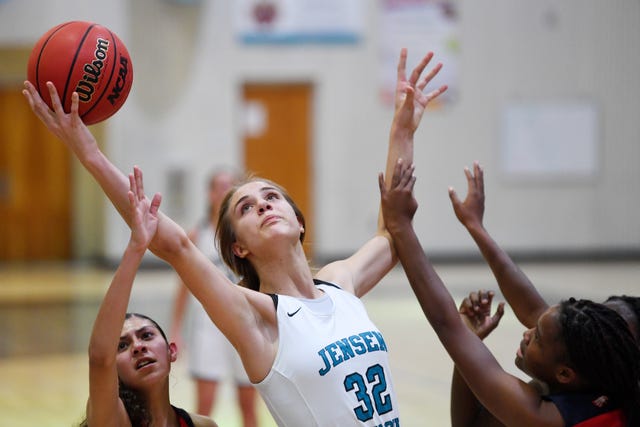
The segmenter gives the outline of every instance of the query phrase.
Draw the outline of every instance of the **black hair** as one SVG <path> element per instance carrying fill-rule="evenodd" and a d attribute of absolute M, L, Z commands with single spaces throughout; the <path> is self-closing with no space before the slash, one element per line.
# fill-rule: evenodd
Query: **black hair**
<path fill-rule="evenodd" d="M 142 394 L 125 384 L 119 378 L 119 396 L 124 405 L 129 418 L 133 427 L 145 427 L 151 424 L 151 417 L 148 411 L 146 400 Z M 169 343 L 166 334 L 156 321 L 145 315 L 138 313 L 126 313 L 125 320 L 135 317 L 141 318 L 150 321 L 157 329 L 166 342 Z M 86 417 L 79 425 L 79 427 L 89 427 Z"/>
<path fill-rule="evenodd" d="M 136 317 L 148 320 L 149 321 L 156 327 L 165 341 L 165 342 L 169 343 L 169 341 L 165 333 L 158 323 L 156 321 L 149 317 L 143 314 L 132 312 L 128 312 L 125 316 L 125 320 L 130 319 L 128 318 Z"/>
<path fill-rule="evenodd" d="M 624 319 L 614 310 L 604 305 L 588 300 L 577 300 L 573 298 L 561 302 L 559 314 L 562 335 L 568 354 L 569 364 L 586 382 L 591 391 L 602 393 L 625 411 L 629 426 L 639 425 L 640 407 L 640 350 Z"/>
<path fill-rule="evenodd" d="M 614 303 L 614 307 L 610 307 L 618 312 L 628 322 L 629 326 L 637 341 L 640 345 L 640 297 L 636 297 L 625 295 L 612 295 L 604 303 Z M 622 303 L 622 307 L 617 306 L 615 302 Z"/>

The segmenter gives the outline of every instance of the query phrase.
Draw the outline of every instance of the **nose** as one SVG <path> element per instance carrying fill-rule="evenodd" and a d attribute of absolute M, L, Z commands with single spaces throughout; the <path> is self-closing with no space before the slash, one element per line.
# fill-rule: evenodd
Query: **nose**
<path fill-rule="evenodd" d="M 264 213 L 265 211 L 270 210 L 272 209 L 271 205 L 268 201 L 264 200 L 261 200 L 259 204 L 259 213 Z"/>
<path fill-rule="evenodd" d="M 145 342 L 141 340 L 134 340 L 132 347 L 133 354 L 146 353 L 147 350 Z"/>
<path fill-rule="evenodd" d="M 528 329 L 523 332 L 523 336 L 525 343 L 529 343 L 531 336 L 533 332 L 533 328 L 529 329 Z"/>

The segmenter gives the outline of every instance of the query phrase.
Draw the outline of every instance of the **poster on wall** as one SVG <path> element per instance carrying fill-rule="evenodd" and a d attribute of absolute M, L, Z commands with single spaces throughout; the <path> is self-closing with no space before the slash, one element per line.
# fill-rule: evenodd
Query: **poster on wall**
<path fill-rule="evenodd" d="M 324 44 L 331 44 L 356 43 L 362 38 L 364 13 L 363 7 L 365 0 L 237 0 L 233 2 L 236 38 L 243 44 L 303 44 L 307 43 Z"/>
<path fill-rule="evenodd" d="M 456 99 L 458 91 L 459 34 L 458 11 L 456 2 L 451 0 L 381 0 L 380 49 L 380 93 L 383 104 L 393 105 L 396 80 L 396 66 L 400 49 L 406 47 L 408 51 L 407 68 L 409 72 L 428 51 L 434 52 L 434 58 L 430 66 L 442 61 L 444 67 L 433 81 L 424 89 L 427 92 L 444 84 L 448 85 L 448 90 L 429 106 L 436 108 L 446 106 Z"/>
<path fill-rule="evenodd" d="M 597 173 L 599 160 L 598 156 L 599 124 L 597 107 L 592 103 L 579 101 L 553 101 L 548 102 L 512 102 L 504 109 L 502 117 L 501 160 L 501 169 L 508 178 L 544 180 L 564 178 L 575 179 L 591 178 Z"/>

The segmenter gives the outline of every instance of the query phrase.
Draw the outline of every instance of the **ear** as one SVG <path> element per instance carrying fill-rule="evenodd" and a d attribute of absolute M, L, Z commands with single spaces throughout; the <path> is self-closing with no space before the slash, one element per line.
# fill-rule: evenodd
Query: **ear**
<path fill-rule="evenodd" d="M 232 244 L 232 248 L 234 255 L 240 258 L 245 258 L 249 253 L 249 251 L 236 241 Z"/>
<path fill-rule="evenodd" d="M 175 362 L 177 359 L 178 351 L 177 346 L 175 343 L 171 342 L 169 345 L 168 352 L 169 350 L 170 360 L 171 362 Z"/>
<path fill-rule="evenodd" d="M 555 371 L 555 377 L 559 384 L 568 384 L 575 383 L 579 378 L 578 374 L 573 369 L 566 365 L 560 363 Z"/>

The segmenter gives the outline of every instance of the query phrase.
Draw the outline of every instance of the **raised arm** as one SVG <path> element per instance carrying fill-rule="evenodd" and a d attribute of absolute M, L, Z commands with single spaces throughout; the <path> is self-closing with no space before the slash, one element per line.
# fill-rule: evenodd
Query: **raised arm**
<path fill-rule="evenodd" d="M 128 197 L 130 208 L 128 213 L 131 220 L 131 237 L 122 257 L 121 262 L 104 297 L 95 320 L 89 344 L 89 398 L 87 406 L 88 425 L 130 425 L 128 416 L 123 404 L 119 397 L 119 385 L 116 361 L 118 345 L 130 297 L 132 287 L 139 265 L 150 242 L 157 229 L 158 221 L 157 214 L 161 199 L 159 195 L 155 195 L 152 200 L 138 198 L 130 191 Z"/>
<path fill-rule="evenodd" d="M 129 184 L 126 176 L 107 160 L 99 148 L 94 137 L 78 116 L 78 96 L 76 92 L 72 96 L 72 109 L 70 114 L 65 114 L 55 87 L 50 81 L 46 83 L 52 100 L 53 112 L 41 98 L 35 88 L 30 82 L 26 81 L 23 93 L 33 111 L 51 132 L 71 150 L 82 164 L 94 177 L 125 221 L 130 225 L 131 221 L 127 195 Z"/>
<path fill-rule="evenodd" d="M 480 427 L 503 426 L 498 420 L 485 410 L 464 380 L 458 369 L 454 366 L 452 380 L 450 414 L 452 427 Z M 495 292 L 480 290 L 470 293 L 462 302 L 459 308 L 460 315 L 467 327 L 481 339 L 489 335 L 498 325 L 504 313 L 504 302 L 499 303 L 495 313 L 491 316 L 491 306 Z"/>
<path fill-rule="evenodd" d="M 387 228 L 393 237 L 397 253 L 413 290 L 426 317 L 467 383 L 483 405 L 501 421 L 507 425 L 563 426 L 563 422 L 558 412 L 547 402 L 542 402 L 540 397 L 534 389 L 519 379 L 505 372 L 481 340 L 465 326 L 461 319 L 453 299 L 427 257 L 416 235 L 412 225 L 413 216 L 417 208 L 417 203 L 412 192 L 414 183 L 413 168 L 398 162 L 388 191 L 385 187 L 383 175 L 378 176 L 382 203 L 382 209 Z"/>
<path fill-rule="evenodd" d="M 396 161 L 401 158 L 406 162 L 413 163 L 414 143 L 414 135 L 421 121 L 428 104 L 447 90 L 448 86 L 444 85 L 427 93 L 422 93 L 430 81 L 438 74 L 442 67 L 442 63 L 438 63 L 423 76 L 423 72 L 433 58 L 433 52 L 429 52 L 425 55 L 407 78 L 406 71 L 407 49 L 402 47 L 397 68 L 397 79 L 394 104 L 394 115 L 390 130 L 388 153 L 385 170 L 386 176 L 392 176 Z"/>
<path fill-rule="evenodd" d="M 472 237 L 492 271 L 502 293 L 521 323 L 528 328 L 533 327 L 541 313 L 547 309 L 548 305 L 528 278 L 505 251 L 500 247 L 483 226 L 484 203 L 485 199 L 483 170 L 477 161 L 473 163 L 473 173 L 466 167 L 464 171 L 467 179 L 468 188 L 465 200 L 461 201 L 453 188 L 449 188 L 449 194 L 453 207 L 456 216 Z"/>
<path fill-rule="evenodd" d="M 275 351 L 268 325 L 275 324 L 275 312 L 270 296 L 231 285 L 231 282 L 193 243 L 182 228 L 163 213 L 158 211 L 158 229 L 149 247 L 152 252 L 170 264 L 200 302 L 216 325 L 236 348 L 242 358 L 250 378 L 254 379 L 267 371 L 265 358 L 257 355 Z M 93 136 L 78 115 L 78 95 L 73 93 L 71 110 L 68 114 L 64 112 L 55 88 L 52 84 L 47 83 L 54 109 L 49 109 L 30 82 L 25 82 L 24 94 L 34 112 L 54 135 L 63 141 L 95 179 L 129 226 L 132 220 L 128 207 L 127 193 L 129 189 L 128 179 L 99 149 Z M 140 195 L 144 197 L 142 172 L 137 166 L 134 170 L 134 182 Z M 255 373 L 254 368 L 260 373 Z"/>
<path fill-rule="evenodd" d="M 97 182 L 127 224 L 131 227 L 131 217 L 127 195 L 129 188 L 128 178 L 101 152 L 95 139 L 87 127 L 82 121 L 78 113 L 79 98 L 77 93 L 73 93 L 70 113 L 65 113 L 61 104 L 56 88 L 50 81 L 46 83 L 52 100 L 53 110 L 44 102 L 32 84 L 26 80 L 23 93 L 32 109 L 49 130 L 65 144 Z M 180 246 L 187 237 L 183 229 L 159 211 L 158 215 L 159 221 L 158 230 L 149 247 L 159 257 L 171 262 L 170 258 Z"/>
<path fill-rule="evenodd" d="M 444 85 L 427 93 L 422 92 L 443 66 L 439 62 L 423 76 L 423 73 L 434 56 L 432 52 L 427 53 L 407 77 L 406 72 L 407 48 L 402 48 L 400 54 L 397 69 L 397 80 L 394 105 L 394 114 L 390 130 L 386 166 L 386 171 L 392 171 L 396 161 L 401 158 L 413 162 L 414 136 L 429 103 L 447 90 L 448 86 Z M 331 264 L 318 274 L 318 278 L 339 283 L 346 289 L 361 297 L 374 287 L 395 265 L 397 261 L 390 238 L 385 229 L 382 215 L 379 213 L 378 228 L 375 236 L 348 259 Z"/>

